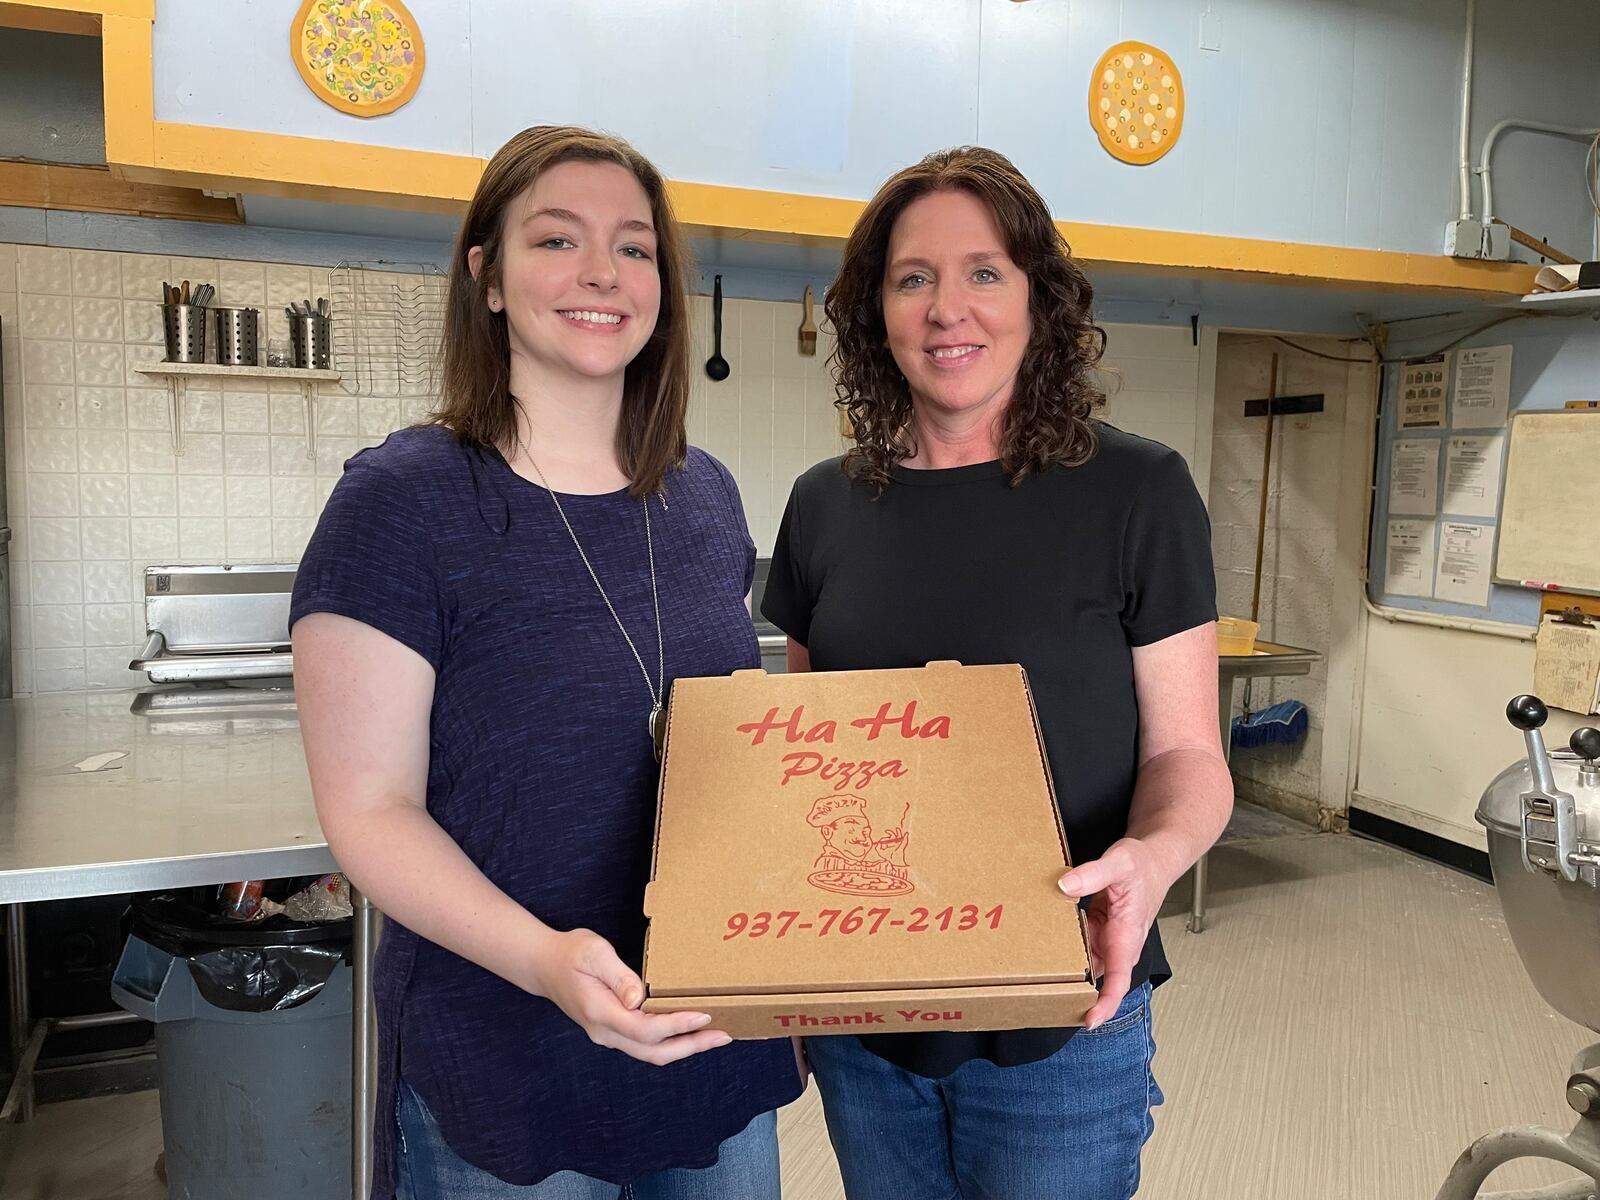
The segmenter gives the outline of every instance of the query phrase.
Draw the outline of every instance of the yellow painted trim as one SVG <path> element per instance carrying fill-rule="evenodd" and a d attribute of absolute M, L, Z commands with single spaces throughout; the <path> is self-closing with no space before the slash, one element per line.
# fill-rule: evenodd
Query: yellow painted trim
<path fill-rule="evenodd" d="M 97 17 L 120 16 L 154 21 L 156 0 L 8 0 L 8 7 L 34 9 L 44 13 L 75 14 Z"/>
<path fill-rule="evenodd" d="M 1160 230 L 1058 222 L 1077 259 L 1085 264 L 1130 271 L 1226 272 L 1234 277 L 1255 281 L 1382 291 L 1402 290 L 1461 295 L 1522 295 L 1531 290 L 1536 267 L 1526 264 L 1460 260 L 1444 256 L 1231 237 Z"/>
<path fill-rule="evenodd" d="M 113 170 L 129 180 L 433 212 L 460 213 L 470 199 L 486 163 L 475 157 L 158 121 L 153 118 L 153 63 L 150 45 L 154 0 L 19 0 L 34 7 L 103 13 L 107 157 Z M 1521 295 L 1531 290 L 1534 266 L 1449 259 L 1444 256 L 1325 246 L 1172 231 L 1060 222 L 1076 256 L 1088 267 L 1192 277 L 1222 272 L 1237 280 L 1353 290 L 1405 291 L 1461 296 Z M 669 184 L 676 215 L 694 232 L 723 237 L 803 243 L 843 241 L 864 208 L 862 201 L 679 181 Z"/>
<path fill-rule="evenodd" d="M 1531 290 L 1535 267 L 1521 264 L 1458 260 L 1448 257 L 1062 221 L 1058 223 L 1076 258 L 1086 266 L 1135 272 L 1191 275 L 1216 271 L 1252 281 L 1371 290 L 1406 290 L 1465 295 L 1522 295 Z M 830 241 L 845 239 L 865 206 L 859 201 L 674 181 L 670 187 L 677 216 L 698 232 L 763 240 Z"/>
<path fill-rule="evenodd" d="M 695 231 L 730 237 L 755 237 L 759 239 L 843 241 L 865 207 L 863 201 L 697 183 L 669 181 L 669 193 L 677 218 Z"/>
<path fill-rule="evenodd" d="M 102 19 L 102 59 L 105 131 L 108 161 L 115 167 L 119 159 L 146 164 L 153 160 L 153 78 L 152 21 L 134 17 L 108 15 Z"/>
<path fill-rule="evenodd" d="M 175 182 L 216 190 L 237 191 L 436 212 L 461 213 L 471 196 L 485 163 L 477 158 L 157 121 L 153 123 L 153 153 L 145 163 L 130 161 L 115 153 L 108 129 L 108 158 L 114 158 L 129 178 Z"/>

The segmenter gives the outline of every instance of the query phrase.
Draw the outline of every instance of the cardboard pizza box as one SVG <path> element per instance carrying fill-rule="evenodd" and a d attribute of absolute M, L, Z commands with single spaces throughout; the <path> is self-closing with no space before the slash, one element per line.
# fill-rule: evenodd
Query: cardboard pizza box
<path fill-rule="evenodd" d="M 1081 912 L 1056 886 L 1070 859 L 1025 673 L 1021 667 L 936 663 L 917 669 L 769 675 L 759 670 L 675 682 L 668 717 L 652 878 L 646 891 L 645 1011 L 709 1011 L 714 1026 L 738 1038 L 947 1029 L 997 1029 L 1078 1025 L 1095 1001 Z"/>

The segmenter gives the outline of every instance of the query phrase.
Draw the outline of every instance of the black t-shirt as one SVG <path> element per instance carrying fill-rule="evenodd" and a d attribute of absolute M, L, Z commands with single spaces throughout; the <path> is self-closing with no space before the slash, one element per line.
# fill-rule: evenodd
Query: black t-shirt
<path fill-rule="evenodd" d="M 1216 619 L 1209 519 L 1182 457 L 1166 447 L 1100 423 L 1098 451 L 1083 465 L 1049 468 L 1012 488 L 999 461 L 941 470 L 896 469 L 885 492 L 846 478 L 837 459 L 816 465 L 795 482 L 778 535 L 761 612 L 809 652 L 812 668 L 821 671 L 916 667 L 937 659 L 977 664 L 1020 663 L 1028 672 L 1074 862 L 1091 861 L 1126 832 L 1137 767 L 1138 721 L 1130 650 Z M 1012 1065 L 1045 1059 L 1066 1044 L 1070 1029 L 865 1036 L 862 1044 L 892 1063 L 927 1077 L 941 1078 L 972 1058 Z M 1153 927 L 1132 982 L 1162 981 L 1171 974 Z"/>

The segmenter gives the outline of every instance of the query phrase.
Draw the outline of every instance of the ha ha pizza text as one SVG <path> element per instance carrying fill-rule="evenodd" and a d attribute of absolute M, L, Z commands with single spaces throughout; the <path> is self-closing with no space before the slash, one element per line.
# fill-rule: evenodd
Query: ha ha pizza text
<path fill-rule="evenodd" d="M 830 718 L 815 720 L 808 717 L 804 703 L 786 712 L 777 706 L 769 708 L 762 718 L 736 725 L 737 732 L 749 736 L 751 747 L 759 747 L 771 740 L 787 746 L 832 746 L 841 738 L 885 743 L 878 752 L 889 757 L 849 758 L 812 749 L 796 749 L 780 756 L 780 787 L 797 780 L 827 783 L 833 790 L 864 789 L 876 779 L 905 777 L 910 771 L 902 757 L 893 756 L 897 742 L 947 740 L 951 737 L 951 719 L 948 715 L 919 713 L 916 699 L 897 706 L 884 701 L 873 714 L 845 720 L 842 733 L 840 721 Z"/>

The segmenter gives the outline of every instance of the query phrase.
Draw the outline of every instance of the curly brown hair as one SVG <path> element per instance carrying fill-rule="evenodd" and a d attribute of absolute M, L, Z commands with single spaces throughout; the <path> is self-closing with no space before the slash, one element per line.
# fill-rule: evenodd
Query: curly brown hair
<path fill-rule="evenodd" d="M 1004 155 L 984 147 L 962 146 L 933 153 L 889 179 L 869 203 L 848 238 L 840 268 L 824 306 L 838 341 L 829 361 L 835 377 L 836 404 L 848 418 L 856 444 L 844 458 L 845 473 L 885 488 L 893 465 L 914 453 L 911 391 L 888 346 L 882 299 L 890 239 L 897 219 L 912 202 L 937 191 L 962 190 L 985 203 L 995 218 L 1008 255 L 1028 277 L 1031 334 L 1001 426 L 1000 454 L 1013 486 L 1052 464 L 1077 465 L 1094 455 L 1098 442 L 1092 415 L 1105 401 L 1094 374 L 1105 347 L 1105 333 L 1092 318 L 1093 291 L 1041 196 Z"/>

